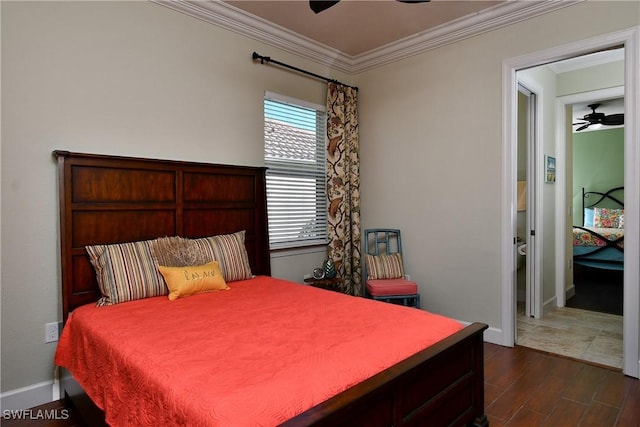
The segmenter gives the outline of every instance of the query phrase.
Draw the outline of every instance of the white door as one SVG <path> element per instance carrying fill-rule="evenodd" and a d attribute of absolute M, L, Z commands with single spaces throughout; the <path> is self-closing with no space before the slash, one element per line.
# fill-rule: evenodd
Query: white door
<path fill-rule="evenodd" d="M 526 243 L 525 272 L 526 283 L 524 292 L 525 300 L 525 316 L 530 317 L 540 318 L 542 314 L 542 296 L 540 280 L 540 263 L 536 256 L 537 252 L 536 247 L 537 176 L 537 98 L 536 93 L 520 81 L 518 87 L 519 95 L 523 97 L 524 101 L 518 103 L 518 151 L 517 155 L 518 163 L 518 180 L 524 179 L 526 183 L 526 205 L 525 216 L 522 211 L 517 212 L 517 220 L 525 223 L 517 226 L 524 229 L 518 231 L 518 236 L 524 239 Z"/>

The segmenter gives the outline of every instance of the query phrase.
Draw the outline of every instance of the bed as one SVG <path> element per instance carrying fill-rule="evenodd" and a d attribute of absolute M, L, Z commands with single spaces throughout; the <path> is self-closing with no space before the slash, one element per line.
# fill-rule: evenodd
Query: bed
<path fill-rule="evenodd" d="M 582 226 L 573 226 L 573 258 L 575 264 L 595 268 L 613 270 L 624 270 L 624 187 L 617 187 L 604 192 L 582 190 L 582 205 L 583 219 Z"/>
<path fill-rule="evenodd" d="M 338 426 L 489 425 L 484 415 L 483 332 L 488 326 L 476 322 L 465 327 L 442 316 L 302 285 L 270 277 L 264 168 L 121 157 L 56 151 L 59 173 L 60 226 L 63 316 L 65 322 L 55 362 L 62 367 L 61 384 L 65 399 L 89 425 L 157 424 L 192 425 L 224 425 L 223 420 L 235 419 L 234 425 Z M 103 299 L 87 247 L 124 247 L 132 242 L 155 241 L 177 235 L 192 243 L 214 238 L 218 241 L 242 241 L 251 276 L 240 276 L 226 282 L 228 289 L 191 295 L 172 301 L 162 294 L 97 308 L 96 301 Z M 263 394 L 233 394 L 221 385 L 233 383 L 232 370 L 245 375 L 241 381 L 253 381 Z M 399 325 L 409 335 L 394 337 L 388 328 Z M 418 337 L 411 326 L 436 333 L 431 337 Z M 320 348 L 302 356 L 293 349 Z M 374 324 L 372 312 L 382 332 L 361 325 Z M 310 322 L 297 316 L 300 312 L 315 315 Z M 194 344 L 197 336 L 210 340 L 208 344 Z M 248 331 L 249 324 L 272 327 Z M 275 371 L 260 368 L 264 365 L 280 365 Z M 234 270 L 220 263 L 225 276 Z M 269 334 L 274 331 L 286 331 L 285 337 Z M 301 363 L 302 359 L 312 360 L 312 368 Z M 286 382 L 273 382 L 275 376 L 285 377 Z M 359 340 L 374 338 L 376 345 Z M 213 349 L 214 342 L 226 350 Z M 150 387 L 165 382 L 168 387 Z M 411 345 L 400 350 L 402 341 Z M 151 369 L 137 371 L 142 364 Z M 273 347 L 264 343 L 279 340 Z M 181 325 L 176 332 L 170 324 Z"/>

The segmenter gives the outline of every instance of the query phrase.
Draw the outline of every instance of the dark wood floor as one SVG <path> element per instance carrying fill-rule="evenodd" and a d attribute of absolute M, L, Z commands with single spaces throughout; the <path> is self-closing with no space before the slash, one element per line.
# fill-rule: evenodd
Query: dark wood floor
<path fill-rule="evenodd" d="M 565 302 L 568 307 L 619 315 L 623 315 L 623 304 L 624 272 L 621 270 L 609 270 L 592 268 L 583 266 L 576 264 L 574 268 L 573 282 L 575 287 L 575 294 Z"/>
<path fill-rule="evenodd" d="M 601 367 L 521 347 L 509 348 L 486 343 L 485 348 L 485 410 L 492 427 L 511 426 L 590 426 L 598 427 L 619 426 L 640 426 L 640 381 L 631 378 L 612 368 Z"/>
<path fill-rule="evenodd" d="M 485 343 L 485 408 L 491 427 L 562 426 L 591 426 L 598 427 L 629 426 L 640 427 L 640 381 L 625 376 L 618 371 L 548 354 L 523 347 L 508 348 Z M 69 411 L 67 420 L 12 420 L 2 419 L 2 425 L 8 427 L 43 426 L 50 427 L 82 427 L 73 411 Z M 59 415 L 65 409 L 62 402 L 53 402 L 35 409 L 56 410 Z"/>

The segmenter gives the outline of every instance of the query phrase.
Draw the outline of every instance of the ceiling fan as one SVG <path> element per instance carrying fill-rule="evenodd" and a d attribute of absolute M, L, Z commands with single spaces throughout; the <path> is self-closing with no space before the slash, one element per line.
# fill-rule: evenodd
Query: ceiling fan
<path fill-rule="evenodd" d="M 624 124 L 624 114 L 622 113 L 606 115 L 603 113 L 599 113 L 595 110 L 602 104 L 589 104 L 588 108 L 592 109 L 592 113 L 588 113 L 582 118 L 577 118 L 583 122 L 573 123 L 573 125 L 583 125 L 576 129 L 576 131 L 580 131 L 585 129 L 593 125 L 604 125 L 609 126 L 620 125 Z"/>
<path fill-rule="evenodd" d="M 337 4 L 341 0 L 332 1 L 328 1 L 310 0 L 309 3 L 311 10 L 316 14 L 325 10 Z M 431 0 L 395 0 L 404 3 L 419 3 L 428 2 Z"/>

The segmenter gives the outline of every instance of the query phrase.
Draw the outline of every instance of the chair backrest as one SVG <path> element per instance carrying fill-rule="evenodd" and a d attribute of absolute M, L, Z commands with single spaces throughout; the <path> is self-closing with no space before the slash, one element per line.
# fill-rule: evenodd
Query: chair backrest
<path fill-rule="evenodd" d="M 363 235 L 364 251 L 363 255 L 368 254 L 373 256 L 382 254 L 391 255 L 397 253 L 402 254 L 401 234 L 399 229 L 393 229 L 378 228 L 374 229 L 365 229 Z M 365 292 L 364 287 L 368 277 L 367 266 L 363 258 L 362 267 L 363 269 L 362 280 L 363 292 Z"/>
<path fill-rule="evenodd" d="M 401 234 L 399 229 L 388 229 L 378 228 L 364 230 L 364 253 L 371 255 L 378 255 L 382 253 L 388 255 L 396 253 L 402 253 Z"/>

